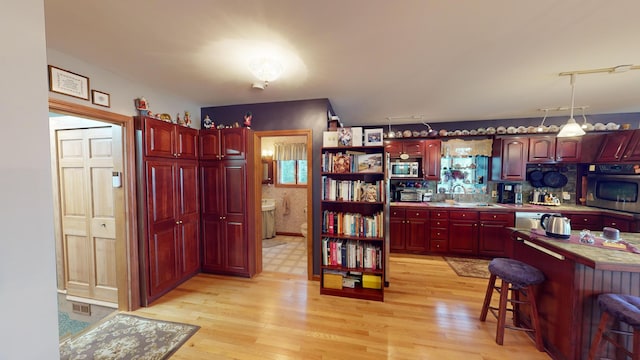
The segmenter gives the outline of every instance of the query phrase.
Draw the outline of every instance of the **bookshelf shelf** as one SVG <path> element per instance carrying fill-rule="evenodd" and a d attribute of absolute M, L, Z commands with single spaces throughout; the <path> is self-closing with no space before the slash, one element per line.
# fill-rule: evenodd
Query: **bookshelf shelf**
<path fill-rule="evenodd" d="M 384 301 L 385 257 L 384 213 L 385 202 L 384 148 L 380 146 L 365 146 L 361 147 L 322 147 L 321 175 L 322 179 L 321 204 L 322 218 L 321 245 L 322 251 L 320 294 L 380 301 Z"/>

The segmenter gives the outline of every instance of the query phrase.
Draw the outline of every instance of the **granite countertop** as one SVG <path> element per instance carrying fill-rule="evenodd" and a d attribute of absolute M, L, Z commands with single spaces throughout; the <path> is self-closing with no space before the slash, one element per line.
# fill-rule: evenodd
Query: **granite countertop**
<path fill-rule="evenodd" d="M 535 244 L 550 250 L 578 263 L 600 270 L 610 270 L 621 271 L 640 272 L 640 254 L 620 250 L 613 248 L 605 248 L 582 244 L 572 243 L 566 240 L 562 239 L 553 238 L 537 234 L 528 229 L 508 228 L 513 231 L 512 237 L 528 240 Z M 625 241 L 639 249 L 640 249 L 640 233 L 620 233 L 620 239 Z M 595 231 L 591 233 L 600 238 L 602 233 Z M 579 236 L 580 231 L 572 231 L 572 235 Z"/>

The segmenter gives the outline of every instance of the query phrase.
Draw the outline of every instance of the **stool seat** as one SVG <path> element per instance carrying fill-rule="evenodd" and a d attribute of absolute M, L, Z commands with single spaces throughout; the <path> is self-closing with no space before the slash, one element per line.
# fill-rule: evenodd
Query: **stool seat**
<path fill-rule="evenodd" d="M 598 305 L 600 306 L 601 310 L 609 313 L 617 320 L 622 321 L 635 328 L 640 328 L 640 297 L 628 295 L 614 294 L 603 294 L 598 297 Z"/>
<path fill-rule="evenodd" d="M 491 274 L 497 275 L 500 278 L 512 284 L 512 287 L 518 289 L 526 287 L 530 285 L 536 285 L 542 283 L 545 279 L 543 273 L 539 270 L 531 266 L 520 261 L 504 258 L 495 258 L 489 263 L 488 268 Z"/>
<path fill-rule="evenodd" d="M 590 360 L 596 359 L 601 349 L 602 341 L 604 340 L 614 346 L 617 352 L 616 353 L 620 352 L 634 360 L 640 359 L 640 297 L 630 295 L 609 293 L 599 295 L 597 299 L 597 303 L 602 313 L 598 328 L 592 342 L 589 357 Z M 632 337 L 631 348 L 631 352 L 619 338 L 610 334 L 624 335 L 628 335 Z M 628 331 L 611 327 L 610 326 L 619 322 L 626 324 L 631 327 L 634 331 Z"/>

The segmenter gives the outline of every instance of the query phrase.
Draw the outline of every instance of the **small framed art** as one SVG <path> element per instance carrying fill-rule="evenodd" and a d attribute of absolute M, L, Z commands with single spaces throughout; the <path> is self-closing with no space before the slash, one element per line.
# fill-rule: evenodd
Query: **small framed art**
<path fill-rule="evenodd" d="M 383 130 L 382 128 L 378 128 L 376 129 L 366 129 L 364 130 L 364 134 L 365 146 L 382 146 L 383 144 Z"/>
<path fill-rule="evenodd" d="M 49 83 L 50 91 L 83 99 L 85 100 L 89 100 L 89 78 L 72 72 L 49 65 L 48 67 L 49 73 Z"/>
<path fill-rule="evenodd" d="M 96 90 L 92 90 L 92 102 L 93 104 L 106 107 L 110 107 L 110 94 Z"/>

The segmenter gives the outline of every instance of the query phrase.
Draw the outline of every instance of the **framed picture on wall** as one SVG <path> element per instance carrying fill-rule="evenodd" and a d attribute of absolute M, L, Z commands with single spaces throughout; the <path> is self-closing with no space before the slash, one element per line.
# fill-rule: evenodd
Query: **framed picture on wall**
<path fill-rule="evenodd" d="M 86 100 L 89 100 L 89 78 L 72 72 L 49 65 L 48 67 L 49 73 L 49 85 L 50 91 L 79 98 Z"/>
<path fill-rule="evenodd" d="M 383 130 L 382 128 L 378 128 L 376 129 L 366 129 L 364 130 L 364 134 L 365 146 L 382 146 L 383 144 Z"/>
<path fill-rule="evenodd" d="M 92 103 L 97 105 L 106 107 L 110 107 L 110 95 L 107 93 L 96 90 L 92 90 Z"/>

